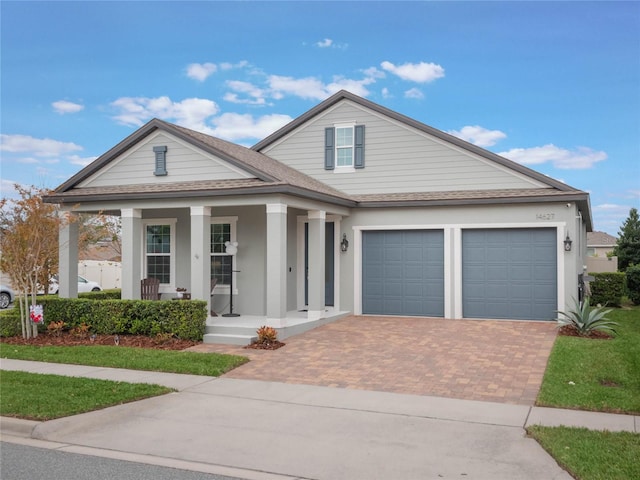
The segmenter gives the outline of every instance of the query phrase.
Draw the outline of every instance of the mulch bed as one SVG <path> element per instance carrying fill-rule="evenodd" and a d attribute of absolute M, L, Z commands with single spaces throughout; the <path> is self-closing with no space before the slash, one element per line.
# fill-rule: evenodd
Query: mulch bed
<path fill-rule="evenodd" d="M 267 342 L 261 343 L 255 342 L 251 344 L 244 347 L 242 348 L 249 349 L 275 350 L 282 347 L 286 345 L 286 344 L 279 341 L 274 341 L 276 342 Z"/>
<path fill-rule="evenodd" d="M 612 335 L 603 331 L 596 330 L 592 331 L 589 335 L 585 336 L 579 334 L 575 327 L 571 325 L 565 325 L 559 329 L 559 335 L 593 339 L 597 339 L 606 340 L 614 338 Z"/>
<path fill-rule="evenodd" d="M 68 332 L 65 332 L 59 335 L 55 335 L 47 333 L 40 333 L 36 338 L 24 339 L 21 336 L 0 338 L 0 343 L 20 345 L 45 346 L 66 346 L 89 345 L 103 345 L 114 346 L 116 343 L 116 336 L 112 335 L 96 335 L 93 340 L 89 337 L 82 338 L 75 336 Z M 167 350 L 183 350 L 201 343 L 189 340 L 183 340 L 175 338 L 166 339 L 137 335 L 118 335 L 119 346 L 145 348 Z"/>

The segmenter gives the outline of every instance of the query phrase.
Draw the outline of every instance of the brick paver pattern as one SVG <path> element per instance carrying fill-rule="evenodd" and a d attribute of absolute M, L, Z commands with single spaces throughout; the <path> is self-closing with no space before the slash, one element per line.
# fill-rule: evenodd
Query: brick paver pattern
<path fill-rule="evenodd" d="M 192 349 L 198 351 L 213 351 L 248 356 L 252 361 L 224 375 L 230 378 L 258 380 L 400 393 L 530 405 L 534 404 L 557 332 L 555 322 L 479 320 L 447 320 L 439 318 L 422 318 L 350 316 L 285 340 L 286 346 L 274 351 L 255 350 L 225 345 L 200 345 Z"/>

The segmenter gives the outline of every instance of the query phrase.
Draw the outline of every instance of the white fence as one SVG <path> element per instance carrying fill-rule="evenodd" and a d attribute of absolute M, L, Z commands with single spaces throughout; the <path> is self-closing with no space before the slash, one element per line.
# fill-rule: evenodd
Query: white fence
<path fill-rule="evenodd" d="M 78 263 L 78 274 L 88 280 L 94 281 L 100 284 L 103 289 L 108 289 L 121 288 L 121 262 L 86 260 Z"/>

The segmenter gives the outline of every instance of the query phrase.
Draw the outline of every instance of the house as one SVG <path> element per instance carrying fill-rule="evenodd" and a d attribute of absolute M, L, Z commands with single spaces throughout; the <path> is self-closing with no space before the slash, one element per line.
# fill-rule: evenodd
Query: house
<path fill-rule="evenodd" d="M 590 257 L 604 257 L 611 256 L 617 243 L 617 238 L 604 232 L 599 231 L 587 232 L 587 255 Z"/>
<path fill-rule="evenodd" d="M 588 194 L 351 93 L 340 91 L 249 149 L 154 118 L 56 189 L 45 201 L 60 204 L 63 209 L 119 215 L 122 221 L 122 298 L 139 298 L 142 277 L 159 277 L 164 298 L 174 297 L 177 286 L 187 288 L 193 298 L 208 300 L 217 313 L 228 312 L 230 300 L 242 317 L 225 321 L 239 325 L 248 317 L 279 328 L 285 336 L 347 313 L 358 314 L 487 319 L 551 320 L 576 297 L 586 246 L 586 232 L 593 230 Z M 74 297 L 77 257 L 75 223 L 60 229 L 61 295 Z M 225 243 L 237 241 L 237 254 L 227 255 Z M 209 290 L 212 277 L 218 281 L 212 299 Z M 221 321 L 221 317 L 210 317 L 209 324 Z"/>
<path fill-rule="evenodd" d="M 617 238 L 610 235 L 605 232 L 594 231 L 587 233 L 587 251 L 586 264 L 588 272 L 592 273 L 607 272 L 618 272 L 618 257 L 613 255 L 614 248 L 617 244 Z"/>

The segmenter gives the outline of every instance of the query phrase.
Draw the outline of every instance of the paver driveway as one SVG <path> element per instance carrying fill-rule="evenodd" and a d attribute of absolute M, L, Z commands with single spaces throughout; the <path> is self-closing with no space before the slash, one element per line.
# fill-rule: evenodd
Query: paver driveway
<path fill-rule="evenodd" d="M 199 345 L 193 349 L 201 351 L 215 351 L 250 356 L 250 362 L 226 374 L 230 378 L 248 379 L 391 392 L 532 405 L 539 390 L 549 354 L 556 336 L 556 326 L 554 322 L 473 320 L 447 320 L 435 318 L 350 316 L 285 340 L 286 346 L 274 351 L 255 350 L 223 345 Z"/>

